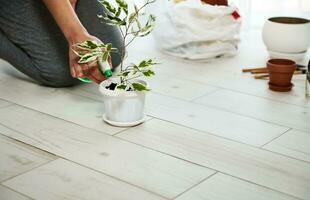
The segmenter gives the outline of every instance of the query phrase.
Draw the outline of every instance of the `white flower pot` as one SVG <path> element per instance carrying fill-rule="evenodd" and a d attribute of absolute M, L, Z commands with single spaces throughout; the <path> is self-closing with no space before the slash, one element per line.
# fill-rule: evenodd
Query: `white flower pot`
<path fill-rule="evenodd" d="M 103 120 L 110 124 L 117 126 L 134 126 L 141 123 L 145 121 L 145 92 L 133 91 L 126 91 L 117 89 L 113 90 L 105 89 L 112 83 L 118 83 L 120 78 L 113 78 L 102 82 L 99 86 L 99 89 L 103 96 L 105 112 L 103 116 Z M 139 80 L 140 83 L 146 84 L 143 80 Z"/>
<path fill-rule="evenodd" d="M 310 45 L 310 21 L 306 19 L 289 17 L 274 17 L 268 19 L 264 24 L 262 36 L 263 36 L 263 40 L 271 56 L 272 57 L 285 56 L 298 57 L 298 59 L 303 58 L 307 50 Z"/>

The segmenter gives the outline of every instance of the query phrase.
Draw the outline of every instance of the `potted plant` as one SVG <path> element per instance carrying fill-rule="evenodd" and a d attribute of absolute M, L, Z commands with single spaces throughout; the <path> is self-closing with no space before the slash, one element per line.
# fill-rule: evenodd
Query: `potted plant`
<path fill-rule="evenodd" d="M 122 34 L 124 45 L 121 49 L 114 49 L 111 44 L 99 44 L 94 41 L 86 41 L 75 45 L 75 52 L 80 58 L 79 63 L 98 62 L 102 73 L 108 77 L 111 75 L 109 62 L 110 52 L 117 51 L 121 56 L 120 71 L 116 77 L 105 80 L 100 84 L 99 89 L 104 98 L 104 104 L 105 112 L 103 116 L 103 120 L 110 124 L 117 126 L 133 126 L 144 122 L 145 118 L 145 92 L 150 90 L 146 82 L 142 78 L 155 75 L 152 66 L 158 64 L 151 59 L 147 59 L 143 60 L 137 64 L 124 65 L 126 49 L 137 37 L 144 37 L 150 34 L 154 27 L 155 21 L 155 16 L 151 15 L 146 16 L 146 20 L 143 24 L 142 20 L 145 19 L 143 9 L 148 5 L 155 2 L 155 0 L 147 0 L 142 6 L 138 7 L 134 5 L 133 11 L 129 13 L 128 4 L 123 0 L 115 0 L 115 6 L 106 0 L 100 0 L 99 2 L 103 5 L 108 12 L 104 15 L 99 15 L 97 16 L 110 25 L 118 26 Z"/>

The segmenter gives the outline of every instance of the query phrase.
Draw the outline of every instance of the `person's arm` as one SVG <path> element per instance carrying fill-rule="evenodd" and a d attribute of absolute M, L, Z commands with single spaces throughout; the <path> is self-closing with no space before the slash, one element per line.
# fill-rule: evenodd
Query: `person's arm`
<path fill-rule="evenodd" d="M 43 0 L 46 5 L 53 16 L 58 25 L 62 31 L 64 35 L 68 41 L 72 41 L 76 39 L 78 37 L 83 37 L 86 35 L 88 35 L 87 31 L 81 23 L 78 18 L 72 6 L 72 2 L 68 0 Z"/>
<path fill-rule="evenodd" d="M 43 0 L 43 1 L 54 18 L 56 22 L 62 31 L 69 44 L 69 52 L 70 70 L 73 77 L 84 77 L 86 76 L 98 83 L 106 78 L 99 73 L 98 66 L 94 66 L 82 65 L 77 62 L 77 57 L 74 53 L 71 48 L 73 44 L 81 42 L 88 40 L 95 40 L 101 42 L 100 40 L 93 36 L 89 35 L 89 34 L 78 18 L 74 10 L 77 0 Z M 95 68 L 93 67 L 97 68 L 89 70 L 90 67 Z"/>

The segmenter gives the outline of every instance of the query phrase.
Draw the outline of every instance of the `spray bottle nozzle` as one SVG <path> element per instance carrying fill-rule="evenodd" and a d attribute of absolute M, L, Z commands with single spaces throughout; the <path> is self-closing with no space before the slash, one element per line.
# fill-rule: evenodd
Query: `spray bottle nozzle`
<path fill-rule="evenodd" d="M 110 66 L 109 62 L 107 61 L 99 60 L 101 61 L 98 61 L 99 66 L 101 71 L 102 71 L 107 78 L 112 77 L 113 73 Z"/>

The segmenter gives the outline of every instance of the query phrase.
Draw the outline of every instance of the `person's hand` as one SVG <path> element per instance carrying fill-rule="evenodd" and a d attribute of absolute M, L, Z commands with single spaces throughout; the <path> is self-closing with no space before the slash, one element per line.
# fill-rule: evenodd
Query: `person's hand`
<path fill-rule="evenodd" d="M 73 9 L 75 9 L 76 8 L 77 0 L 69 0 L 71 5 L 72 5 Z"/>
<path fill-rule="evenodd" d="M 102 43 L 99 39 L 95 37 L 88 34 L 86 34 L 82 36 L 76 37 L 69 42 L 69 57 L 70 71 L 72 76 L 76 78 L 79 78 L 86 77 L 90 79 L 94 82 L 99 84 L 100 83 L 105 80 L 106 80 L 106 77 L 100 72 L 99 67 L 97 62 L 95 62 L 83 64 L 78 63 L 79 58 L 74 52 L 72 49 L 72 45 L 78 43 L 85 42 L 83 41 L 90 40 L 95 41 L 99 43 Z M 111 60 L 109 60 L 110 62 L 110 66 L 111 64 Z"/>

